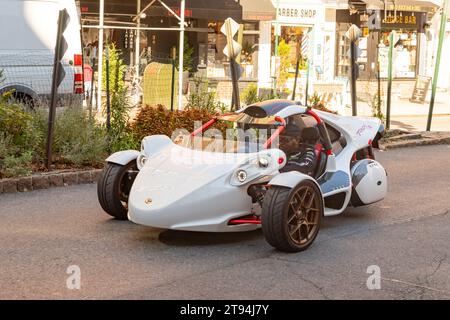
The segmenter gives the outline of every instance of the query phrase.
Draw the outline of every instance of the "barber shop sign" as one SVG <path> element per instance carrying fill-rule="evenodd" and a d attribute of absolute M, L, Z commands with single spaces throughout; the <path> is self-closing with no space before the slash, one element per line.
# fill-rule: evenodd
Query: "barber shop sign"
<path fill-rule="evenodd" d="M 323 19 L 323 12 L 324 10 L 322 5 L 306 5 L 300 4 L 298 5 L 294 4 L 288 4 L 284 5 L 280 5 L 278 9 L 278 20 L 281 22 L 291 23 L 298 24 L 306 24 L 311 25 L 315 24 Z"/>

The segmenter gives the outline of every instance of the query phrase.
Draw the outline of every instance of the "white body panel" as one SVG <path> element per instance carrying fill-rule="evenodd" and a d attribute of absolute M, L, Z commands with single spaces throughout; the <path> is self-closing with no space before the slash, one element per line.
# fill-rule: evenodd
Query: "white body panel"
<path fill-rule="evenodd" d="M 66 8 L 70 16 L 70 20 L 64 34 L 68 47 L 63 59 L 63 66 L 66 73 L 65 77 L 58 89 L 58 94 L 74 94 L 74 67 L 68 63 L 74 60 L 74 54 L 82 55 L 80 28 L 80 24 L 76 5 L 74 0 L 0 0 L 0 69 L 4 70 L 5 81 L 0 84 L 0 91 L 14 88 L 18 91 L 23 90 L 34 98 L 41 96 L 48 96 L 51 91 L 51 85 L 58 16 L 60 9 Z"/>
<path fill-rule="evenodd" d="M 159 136 L 152 136 L 145 139 L 143 143 L 145 153 L 147 157 L 146 163 L 139 173 L 134 182 L 130 193 L 129 204 L 129 219 L 135 223 L 162 228 L 183 230 L 227 232 L 253 230 L 259 227 L 255 225 L 228 225 L 229 220 L 252 213 L 252 199 L 247 193 L 248 185 L 255 182 L 251 177 L 250 165 L 246 164 L 246 160 L 254 158 L 259 154 L 230 154 L 214 153 L 192 150 L 173 144 L 169 137 Z M 263 180 L 258 176 L 258 181 L 267 181 L 279 173 L 276 161 L 281 152 L 276 149 L 260 151 L 259 155 L 268 155 L 272 160 L 272 165 L 265 169 L 260 169 Z M 240 186 L 232 185 L 233 175 L 238 168 L 245 168 L 249 175 L 249 180 Z"/>

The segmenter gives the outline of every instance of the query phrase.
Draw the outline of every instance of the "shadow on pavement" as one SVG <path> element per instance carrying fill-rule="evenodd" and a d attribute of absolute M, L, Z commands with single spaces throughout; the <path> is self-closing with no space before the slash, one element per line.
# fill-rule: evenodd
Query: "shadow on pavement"
<path fill-rule="evenodd" d="M 168 230 L 161 233 L 159 237 L 160 242 L 168 245 L 177 246 L 204 246 L 224 244 L 229 244 L 255 240 L 263 239 L 263 235 L 261 230 L 250 231 L 248 232 L 224 233 L 212 233 L 196 232 L 180 231 Z"/>
<path fill-rule="evenodd" d="M 403 129 L 409 131 L 417 131 L 417 129 L 416 127 L 405 123 L 397 120 L 391 120 L 391 122 L 390 122 L 392 126 L 396 126 L 398 128 Z"/>

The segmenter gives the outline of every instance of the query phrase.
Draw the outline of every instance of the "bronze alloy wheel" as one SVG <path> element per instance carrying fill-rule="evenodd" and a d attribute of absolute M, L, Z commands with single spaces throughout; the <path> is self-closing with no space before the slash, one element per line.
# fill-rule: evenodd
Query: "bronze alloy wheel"
<path fill-rule="evenodd" d="M 314 241 L 319 231 L 324 209 L 321 191 L 315 182 L 311 180 L 303 180 L 294 188 L 290 188 L 279 186 L 271 186 L 264 197 L 261 220 L 263 233 L 268 243 L 279 250 L 287 252 L 298 252 L 306 250 Z"/>
<path fill-rule="evenodd" d="M 289 204 L 287 225 L 290 238 L 295 243 L 299 245 L 304 245 L 314 238 L 318 230 L 319 226 L 321 212 L 320 211 L 320 204 L 321 200 L 313 188 L 308 186 L 303 186 L 294 191 L 290 199 Z"/>

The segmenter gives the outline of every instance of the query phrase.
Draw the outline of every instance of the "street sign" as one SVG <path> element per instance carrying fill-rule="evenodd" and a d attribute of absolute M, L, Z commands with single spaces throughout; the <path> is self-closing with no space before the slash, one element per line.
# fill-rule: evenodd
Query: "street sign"
<path fill-rule="evenodd" d="M 235 34 L 238 32 L 239 28 L 239 24 L 231 18 L 227 18 L 221 28 L 221 32 L 227 37 L 227 44 L 224 49 L 223 52 L 227 57 L 231 59 L 235 59 L 240 53 L 242 49 L 242 46 L 237 42 L 233 39 Z"/>
<path fill-rule="evenodd" d="M 373 10 L 369 15 L 367 24 L 370 31 L 374 31 L 381 30 L 381 15 L 380 10 Z"/>
<path fill-rule="evenodd" d="M 227 18 L 221 28 L 221 32 L 226 36 L 227 44 L 222 52 L 230 59 L 230 67 L 233 90 L 232 103 L 231 110 L 233 111 L 236 109 L 240 108 L 240 102 L 238 82 L 240 75 L 239 65 L 237 64 L 236 59 L 240 54 L 242 50 L 242 46 L 237 42 L 233 39 L 235 35 L 240 29 L 240 25 L 231 18 Z"/>
<path fill-rule="evenodd" d="M 355 25 L 353 24 L 346 33 L 345 36 L 352 41 L 355 41 L 359 39 L 362 35 L 362 30 Z"/>
<path fill-rule="evenodd" d="M 418 76 L 415 85 L 412 95 L 412 96 L 409 101 L 415 103 L 423 104 L 425 102 L 428 91 L 432 78 L 423 76 Z"/>
<path fill-rule="evenodd" d="M 66 9 L 64 9 L 59 11 L 54 58 L 52 80 L 51 97 L 49 109 L 48 126 L 46 144 L 46 162 L 45 162 L 47 170 L 51 171 L 52 155 L 52 148 L 54 124 L 56 111 L 57 92 L 58 88 L 65 76 L 65 72 L 61 61 L 62 61 L 64 55 L 68 48 L 68 46 L 63 34 L 69 23 L 70 17 Z"/>
<path fill-rule="evenodd" d="M 61 61 L 62 61 L 64 55 L 68 48 L 67 42 L 63 34 L 69 23 L 70 17 L 67 10 L 62 10 L 58 22 L 60 24 L 58 27 L 58 32 L 60 32 L 59 36 L 59 41 L 57 40 L 55 47 L 55 60 L 58 64 L 57 71 L 56 69 L 57 75 L 57 80 L 56 78 L 57 87 L 59 87 L 65 76 L 65 71 Z"/>

